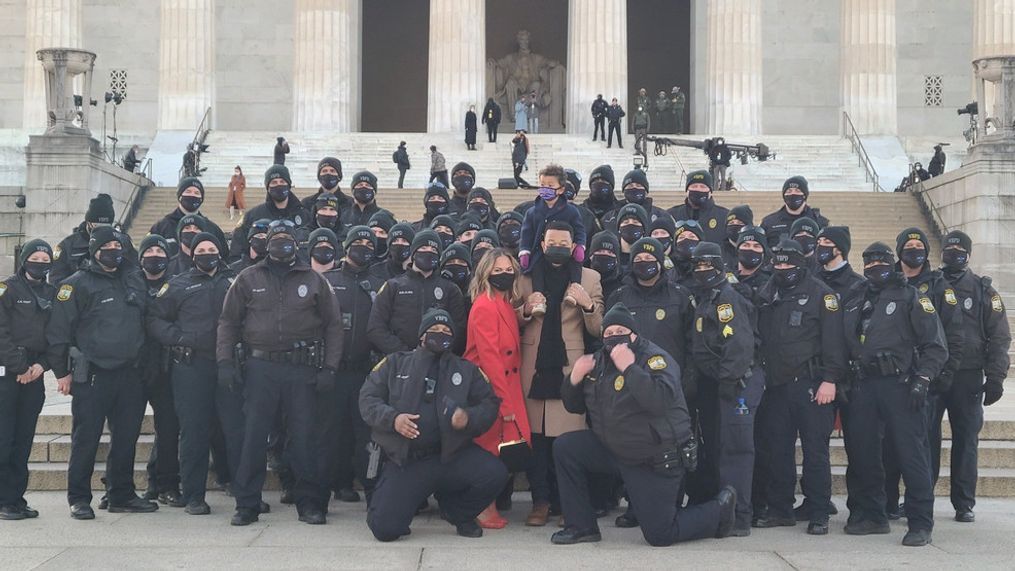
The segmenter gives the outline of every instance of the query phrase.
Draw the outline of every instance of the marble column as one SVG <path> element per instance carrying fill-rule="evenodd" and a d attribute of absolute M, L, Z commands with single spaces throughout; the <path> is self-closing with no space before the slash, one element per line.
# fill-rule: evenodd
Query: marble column
<path fill-rule="evenodd" d="M 707 25 L 706 112 L 706 133 L 719 135 L 751 135 L 760 134 L 762 129 L 762 63 L 761 0 L 708 0 L 706 17 Z"/>
<path fill-rule="evenodd" d="M 158 129 L 196 130 L 208 108 L 213 106 L 215 99 L 215 0 L 161 0 L 160 51 L 158 97 Z"/>
<path fill-rule="evenodd" d="M 892 135 L 897 132 L 897 83 L 896 0 L 842 0 L 841 35 L 841 81 L 843 110 L 848 113 L 858 133 L 865 135 L 871 134 Z"/>
<path fill-rule="evenodd" d="M 628 86 L 627 0 L 569 0 L 568 35 L 567 86 L 565 95 L 567 128 L 568 133 L 588 136 L 593 133 L 593 121 L 590 108 L 597 95 L 601 93 L 608 103 L 615 96 L 630 116 L 635 102 L 627 100 Z M 622 124 L 622 132 L 626 134 L 626 120 Z"/>
<path fill-rule="evenodd" d="M 984 57 L 1015 54 L 1015 0 L 973 0 L 973 50 L 972 59 L 976 60 Z M 995 84 L 988 83 L 982 97 L 983 102 L 980 110 L 994 117 L 1000 115 L 994 107 L 995 98 Z M 974 85 L 973 99 L 980 100 Z"/>
<path fill-rule="evenodd" d="M 485 0 L 430 0 L 430 31 L 429 43 L 427 128 L 428 132 L 464 132 L 464 119 L 470 105 L 475 105 L 477 114 L 481 113 L 485 101 L 486 57 L 485 16 Z"/>
<path fill-rule="evenodd" d="M 43 132 L 47 125 L 45 82 L 45 74 L 36 54 L 37 50 L 56 47 L 73 48 L 81 48 L 82 40 L 82 0 L 26 0 L 26 14 L 24 70 L 23 128 L 31 132 Z"/>
<path fill-rule="evenodd" d="M 294 51 L 293 130 L 300 131 L 354 132 L 360 129 L 362 52 L 361 48 L 362 0 L 295 0 Z"/>

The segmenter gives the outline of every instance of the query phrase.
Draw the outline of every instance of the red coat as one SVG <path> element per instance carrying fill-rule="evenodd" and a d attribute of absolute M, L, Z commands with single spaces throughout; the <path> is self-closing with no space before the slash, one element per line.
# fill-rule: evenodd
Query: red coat
<path fill-rule="evenodd" d="M 503 431 L 505 441 L 516 440 L 520 437 L 531 443 L 531 432 L 522 391 L 520 371 L 521 363 L 519 326 L 515 310 L 501 294 L 491 298 L 482 293 L 473 303 L 468 321 L 467 345 L 464 358 L 480 367 L 490 380 L 494 392 L 501 400 L 499 416 L 490 429 L 475 440 L 478 445 L 496 455 Z M 504 423 L 503 417 L 510 414 L 515 414 L 518 430 L 512 422 Z"/>

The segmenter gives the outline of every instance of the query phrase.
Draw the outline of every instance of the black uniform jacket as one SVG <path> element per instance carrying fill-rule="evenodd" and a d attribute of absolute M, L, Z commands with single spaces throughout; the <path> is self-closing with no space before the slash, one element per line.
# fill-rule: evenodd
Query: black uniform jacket
<path fill-rule="evenodd" d="M 233 271 L 223 265 L 211 276 L 195 268 L 171 279 L 157 292 L 153 310 L 148 314 L 147 327 L 150 335 L 164 346 L 181 346 L 193 349 L 196 355 L 204 359 L 215 360 L 218 322 L 227 292 L 236 277 Z"/>
<path fill-rule="evenodd" d="M 978 276 L 969 269 L 957 275 L 947 275 L 956 297 L 957 303 L 964 315 L 962 321 L 964 344 L 959 366 L 960 370 L 983 369 L 988 380 L 1001 382 L 1007 375 L 1010 364 L 1008 351 L 1011 343 L 1011 336 L 1005 308 L 1001 297 L 991 284 L 991 278 Z"/>
<path fill-rule="evenodd" d="M 457 285 L 441 276 L 435 270 L 428 278 L 413 269 L 409 269 L 404 274 L 388 280 L 380 289 L 374 302 L 368 324 L 368 336 L 375 348 L 385 355 L 408 350 L 419 345 L 418 329 L 425 313 L 432 308 L 444 309 L 450 313 L 458 332 L 465 332 L 467 317 L 462 293 Z M 464 335 L 456 335 L 455 344 L 465 346 L 458 340 L 464 340 Z"/>
<path fill-rule="evenodd" d="M 737 382 L 746 375 L 754 359 L 755 343 L 754 326 L 751 319 L 753 308 L 726 280 L 717 287 L 695 290 L 695 317 L 692 337 L 693 363 L 704 376 L 723 382 Z"/>
<path fill-rule="evenodd" d="M 367 327 L 374 299 L 385 281 L 372 274 L 370 268 L 354 269 L 349 263 L 344 263 L 341 267 L 322 274 L 330 284 L 340 306 L 344 337 L 343 360 L 349 363 L 363 363 L 368 361 L 373 347 L 367 336 Z"/>
<path fill-rule="evenodd" d="M 19 375 L 27 371 L 31 365 L 38 363 L 48 370 L 45 352 L 47 345 L 45 329 L 50 316 L 56 288 L 46 282 L 31 282 L 21 272 L 0 282 L 0 365 L 5 366 L 7 375 Z"/>

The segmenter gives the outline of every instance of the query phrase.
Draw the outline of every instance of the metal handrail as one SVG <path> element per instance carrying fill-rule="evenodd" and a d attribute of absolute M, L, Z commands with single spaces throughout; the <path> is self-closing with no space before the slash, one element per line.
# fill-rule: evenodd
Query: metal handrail
<path fill-rule="evenodd" d="M 121 213 L 118 223 L 124 233 L 129 233 L 129 231 L 134 219 L 139 211 L 145 197 L 152 184 L 151 180 L 152 168 L 152 159 L 148 158 L 141 170 L 141 180 L 136 184 L 129 197 Z"/>
<path fill-rule="evenodd" d="M 942 217 L 931 196 L 925 186 L 923 180 L 916 179 L 918 181 L 905 188 L 914 196 L 924 213 L 929 219 L 937 238 L 942 238 L 948 230 L 947 226 L 944 222 Z"/>
<path fill-rule="evenodd" d="M 206 138 L 207 134 L 210 129 L 206 128 L 206 124 L 209 120 L 212 108 L 208 106 L 196 130 L 189 148 L 198 148 L 198 145 L 202 144 Z M 199 162 L 200 160 L 200 153 L 198 152 L 195 158 L 195 168 L 199 174 L 200 172 Z M 178 181 L 184 177 L 184 168 L 182 164 L 178 170 Z"/>
<path fill-rule="evenodd" d="M 847 112 L 843 110 L 842 114 L 843 120 L 843 136 L 851 142 L 853 152 L 857 153 L 859 161 L 857 165 L 865 168 L 866 176 L 866 182 L 873 182 L 873 190 L 876 192 L 885 192 L 879 182 L 879 177 L 869 156 L 861 141 L 860 136 Z"/>

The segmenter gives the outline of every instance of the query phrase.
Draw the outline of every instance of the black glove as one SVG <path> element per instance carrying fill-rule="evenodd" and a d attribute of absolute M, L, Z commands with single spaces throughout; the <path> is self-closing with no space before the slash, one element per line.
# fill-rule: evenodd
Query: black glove
<path fill-rule="evenodd" d="M 223 361 L 218 363 L 218 376 L 217 378 L 219 387 L 227 390 L 232 389 L 235 383 L 235 365 L 230 361 Z"/>
<path fill-rule="evenodd" d="M 719 380 L 718 385 L 718 394 L 720 399 L 727 401 L 734 401 L 739 397 L 741 388 L 739 382 L 735 380 Z"/>
<path fill-rule="evenodd" d="M 919 376 L 915 376 L 910 379 L 909 401 L 911 410 L 920 410 L 925 406 L 929 392 L 930 382 L 926 377 Z"/>
<path fill-rule="evenodd" d="M 984 406 L 989 406 L 997 402 L 1003 396 L 1003 380 L 992 379 L 988 379 L 984 386 L 984 400 L 983 402 Z"/>
<path fill-rule="evenodd" d="M 315 380 L 316 389 L 318 393 L 325 393 L 333 391 L 335 388 L 335 370 L 328 368 L 323 368 L 316 373 Z"/>
<path fill-rule="evenodd" d="M 931 393 L 936 395 L 945 394 L 949 392 L 953 384 L 954 378 L 953 373 L 948 371 L 943 371 L 932 385 L 931 389 Z"/>

